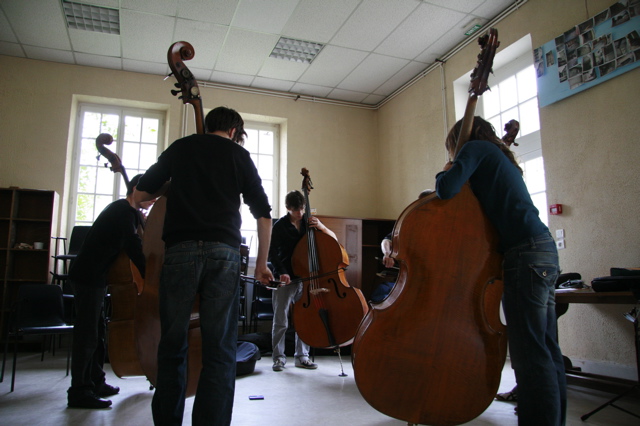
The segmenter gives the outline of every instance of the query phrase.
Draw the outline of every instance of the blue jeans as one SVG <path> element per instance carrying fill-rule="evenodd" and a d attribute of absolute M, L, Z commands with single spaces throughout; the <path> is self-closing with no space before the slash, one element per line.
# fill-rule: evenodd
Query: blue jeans
<path fill-rule="evenodd" d="M 186 241 L 167 248 L 159 288 L 161 328 L 161 337 L 158 350 L 158 371 L 156 389 L 152 403 L 153 420 L 156 425 L 182 425 L 185 401 L 188 345 L 187 336 L 191 312 L 197 294 L 200 298 L 200 328 L 202 339 L 202 365 L 192 413 L 192 425 L 230 425 L 234 400 L 239 302 L 240 257 L 239 249 L 218 242 Z"/>
<path fill-rule="evenodd" d="M 503 306 L 507 325 L 511 363 L 515 373 L 518 389 L 518 425 L 547 426 L 564 425 L 566 416 L 566 380 L 563 359 L 557 340 L 557 332 L 555 308 L 555 284 L 559 271 L 558 256 L 554 240 L 549 233 L 544 233 L 509 249 L 504 255 L 504 285 Z"/>

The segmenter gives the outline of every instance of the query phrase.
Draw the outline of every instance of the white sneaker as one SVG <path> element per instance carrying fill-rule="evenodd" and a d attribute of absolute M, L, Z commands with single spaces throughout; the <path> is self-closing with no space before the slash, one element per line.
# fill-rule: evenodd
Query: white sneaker
<path fill-rule="evenodd" d="M 276 359 L 272 367 L 273 371 L 282 371 L 285 367 L 285 362 L 281 359 Z"/>
<path fill-rule="evenodd" d="M 316 369 L 318 368 L 317 364 L 313 363 L 308 357 L 302 357 L 295 360 L 295 366 L 299 368 L 310 369 Z"/>

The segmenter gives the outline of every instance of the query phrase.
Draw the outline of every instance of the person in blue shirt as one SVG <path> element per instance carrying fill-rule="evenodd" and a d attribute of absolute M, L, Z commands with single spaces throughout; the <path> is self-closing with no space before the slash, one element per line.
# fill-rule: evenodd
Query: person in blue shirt
<path fill-rule="evenodd" d="M 452 159 L 436 177 L 436 193 L 440 199 L 450 199 L 459 192 L 463 184 L 468 181 L 484 212 L 498 231 L 501 251 L 504 255 L 503 270 L 504 292 L 502 301 L 507 325 L 511 363 L 515 372 L 518 390 L 518 425 L 564 425 L 566 416 L 566 381 L 562 354 L 557 342 L 554 286 L 559 272 L 558 256 L 555 243 L 547 227 L 539 218 L 539 213 L 532 201 L 522 176 L 522 171 L 510 149 L 503 144 L 490 123 L 479 117 L 475 117 L 470 140 L 460 150 L 457 157 L 453 158 L 462 122 L 456 123 L 449 133 L 445 145 Z"/>

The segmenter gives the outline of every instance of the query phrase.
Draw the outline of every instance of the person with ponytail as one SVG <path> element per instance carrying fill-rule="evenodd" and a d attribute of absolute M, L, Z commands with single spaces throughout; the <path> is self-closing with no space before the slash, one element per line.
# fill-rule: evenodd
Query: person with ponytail
<path fill-rule="evenodd" d="M 518 425 L 564 425 L 566 417 L 566 380 L 562 354 L 557 342 L 555 303 L 555 282 L 560 270 L 556 246 L 547 226 L 539 219 L 539 212 L 532 201 L 522 176 L 523 172 L 513 153 L 497 136 L 490 122 L 475 116 L 470 139 L 453 159 L 462 122 L 456 123 L 447 136 L 445 145 L 451 159 L 436 177 L 436 194 L 440 199 L 453 198 L 467 181 L 486 215 L 497 231 L 500 239 L 500 249 L 504 255 L 503 270 L 504 292 L 502 301 L 507 325 L 511 363 L 515 373 L 518 390 Z"/>

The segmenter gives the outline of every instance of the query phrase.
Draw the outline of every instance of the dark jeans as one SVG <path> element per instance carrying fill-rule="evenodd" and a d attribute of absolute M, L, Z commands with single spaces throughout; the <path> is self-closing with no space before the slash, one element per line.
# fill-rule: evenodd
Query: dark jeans
<path fill-rule="evenodd" d="M 190 317 L 195 298 L 200 297 L 200 324 L 202 340 L 202 370 L 200 375 L 192 413 L 192 424 L 213 426 L 230 425 L 234 400 L 239 302 L 240 258 L 239 249 L 220 243 L 196 241 L 187 241 L 167 248 L 159 288 L 161 328 L 161 338 L 158 350 L 158 371 L 156 389 L 152 403 L 153 420 L 156 425 L 181 425 L 185 403 L 188 343 L 187 336 Z"/>
<path fill-rule="evenodd" d="M 563 359 L 557 340 L 555 301 L 555 282 L 559 272 L 558 256 L 554 240 L 548 232 L 520 244 L 508 250 L 504 257 L 504 285 L 503 306 L 508 329 L 509 347 L 512 366 L 515 372 L 518 389 L 518 425 L 551 426 L 564 425 L 566 416 L 566 380 Z"/>
<path fill-rule="evenodd" d="M 103 370 L 106 349 L 105 342 L 106 325 L 105 321 L 104 302 L 106 291 L 105 287 L 97 287 L 79 283 L 71 282 L 74 293 L 74 301 L 76 314 L 73 337 L 71 372 L 72 377 L 69 395 L 92 391 L 105 382 L 105 374 Z"/>

